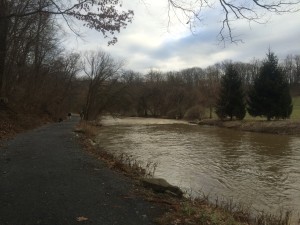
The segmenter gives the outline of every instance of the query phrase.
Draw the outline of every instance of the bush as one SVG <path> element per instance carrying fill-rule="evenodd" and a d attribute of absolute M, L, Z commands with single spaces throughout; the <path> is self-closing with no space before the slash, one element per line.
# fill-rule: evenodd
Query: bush
<path fill-rule="evenodd" d="M 168 111 L 166 115 L 168 119 L 177 119 L 178 117 L 178 110 L 177 109 L 173 109 L 169 111 Z"/>
<path fill-rule="evenodd" d="M 205 115 L 205 111 L 204 107 L 200 106 L 201 105 L 198 105 L 194 106 L 188 109 L 184 115 L 184 119 L 190 120 L 194 120 L 198 119 L 201 120 Z"/>

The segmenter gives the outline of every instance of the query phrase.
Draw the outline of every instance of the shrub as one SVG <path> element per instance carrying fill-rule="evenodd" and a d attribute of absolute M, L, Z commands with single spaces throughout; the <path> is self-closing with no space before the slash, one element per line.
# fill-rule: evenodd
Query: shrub
<path fill-rule="evenodd" d="M 184 119 L 190 120 L 194 120 L 198 119 L 201 120 L 205 115 L 205 111 L 204 107 L 200 106 L 201 105 L 198 105 L 194 106 L 188 109 L 184 115 Z"/>

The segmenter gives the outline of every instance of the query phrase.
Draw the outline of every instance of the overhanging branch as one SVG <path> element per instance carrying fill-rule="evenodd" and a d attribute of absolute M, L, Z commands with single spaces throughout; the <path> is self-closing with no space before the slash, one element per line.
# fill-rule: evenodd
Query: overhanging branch
<path fill-rule="evenodd" d="M 234 36 L 232 28 L 233 27 L 232 22 L 238 20 L 242 20 L 251 23 L 251 22 L 258 23 L 262 24 L 268 22 L 264 20 L 266 14 L 280 14 L 298 12 L 300 8 L 300 0 L 275 0 L 271 1 L 263 0 L 249 0 L 245 1 L 229 0 L 218 0 L 213 6 L 213 1 L 205 0 L 198 0 L 194 1 L 188 0 L 168 0 L 168 14 L 169 18 L 168 25 L 170 25 L 170 13 L 172 10 L 176 16 L 176 11 L 182 12 L 186 19 L 190 23 L 200 21 L 201 10 L 206 7 L 216 11 L 219 8 L 223 10 L 223 18 L 221 21 L 222 24 L 218 35 L 221 41 L 231 40 L 229 41 L 233 43 L 243 41 L 240 39 L 238 39 Z M 177 18 L 184 24 L 178 16 Z M 190 24 L 189 23 L 190 29 L 193 26 Z"/>

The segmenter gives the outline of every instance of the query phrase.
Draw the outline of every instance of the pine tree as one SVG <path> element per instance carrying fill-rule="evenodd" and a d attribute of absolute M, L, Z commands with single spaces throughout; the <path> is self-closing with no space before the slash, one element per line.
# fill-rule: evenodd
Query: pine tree
<path fill-rule="evenodd" d="M 288 83 L 284 75 L 283 70 L 278 67 L 278 59 L 275 54 L 269 51 L 266 60 L 264 61 L 259 74 L 255 80 L 252 88 L 249 93 L 248 100 L 248 111 L 250 115 L 255 117 L 258 116 L 267 117 L 268 121 L 274 118 L 278 119 L 283 118 L 281 119 L 289 118 L 292 112 L 293 107 L 289 89 Z"/>
<path fill-rule="evenodd" d="M 219 97 L 217 101 L 216 108 L 216 113 L 221 120 L 229 116 L 231 120 L 235 117 L 240 120 L 244 118 L 246 113 L 245 96 L 243 89 L 242 82 L 241 78 L 236 69 L 235 69 L 233 64 L 227 64 L 225 75 L 222 78 L 221 83 L 221 87 Z"/>

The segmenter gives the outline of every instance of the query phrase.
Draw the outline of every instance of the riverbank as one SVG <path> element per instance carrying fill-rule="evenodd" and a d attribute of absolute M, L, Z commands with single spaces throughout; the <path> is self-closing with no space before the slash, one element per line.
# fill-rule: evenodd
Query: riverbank
<path fill-rule="evenodd" d="M 242 224 L 289 224 L 290 213 L 283 213 L 275 216 L 261 213 L 254 218 L 250 211 L 250 207 L 245 207 L 230 201 L 217 200 L 212 202 L 208 201 L 209 197 L 204 195 L 195 199 L 191 199 L 187 194 L 185 198 L 175 198 L 171 196 L 153 193 L 143 188 L 140 184 L 139 178 L 148 173 L 135 161 L 132 159 L 128 161 L 124 155 L 120 158 L 108 154 L 102 146 L 95 143 L 95 138 L 100 129 L 104 129 L 104 127 L 94 126 L 90 124 L 82 123 L 76 132 L 81 133 L 82 139 L 85 143 L 88 152 L 100 160 L 105 160 L 109 168 L 118 170 L 119 171 L 134 179 L 139 186 L 137 195 L 141 195 L 147 200 L 151 202 L 157 202 L 163 204 L 169 208 L 161 218 L 157 219 L 158 223 L 162 225 L 181 224 L 204 224 L 226 225 L 233 224 L 237 225 Z"/>
<path fill-rule="evenodd" d="M 29 130 L 33 129 L 48 123 L 53 122 L 49 116 L 45 115 L 38 115 L 26 113 L 18 113 L 11 110 L 0 110 L 0 141 L 14 137 L 16 134 Z"/>
<path fill-rule="evenodd" d="M 288 135 L 296 135 L 300 134 L 300 121 L 290 120 L 278 120 L 274 121 L 258 120 L 253 120 L 231 121 L 225 121 L 214 119 L 204 119 L 206 120 L 202 120 L 197 124 L 201 125 L 214 126 L 225 128 L 238 130 L 252 132 L 269 133 L 273 134 Z"/>

